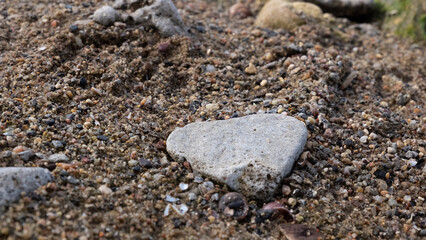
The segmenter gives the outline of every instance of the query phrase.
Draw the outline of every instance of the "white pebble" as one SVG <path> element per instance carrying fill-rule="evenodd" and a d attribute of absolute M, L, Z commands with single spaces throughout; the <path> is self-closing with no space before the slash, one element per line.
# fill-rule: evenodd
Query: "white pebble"
<path fill-rule="evenodd" d="M 189 185 L 185 183 L 180 183 L 179 186 L 179 188 L 183 191 L 187 190 Z"/>
<path fill-rule="evenodd" d="M 197 198 L 196 194 L 192 193 L 189 193 L 188 195 L 188 199 L 189 201 L 193 201 L 197 199 Z"/>
<path fill-rule="evenodd" d="M 397 152 L 396 148 L 390 147 L 388 147 L 387 150 L 388 153 L 393 154 Z"/>
<path fill-rule="evenodd" d="M 173 203 L 179 201 L 179 199 L 171 196 L 170 195 L 166 195 L 166 201 L 169 202 Z"/>
<path fill-rule="evenodd" d="M 138 163 L 138 161 L 134 160 L 130 160 L 128 163 L 129 166 L 132 167 L 136 166 Z"/>
<path fill-rule="evenodd" d="M 214 111 L 219 110 L 219 105 L 217 104 L 208 104 L 205 106 L 206 110 L 210 111 Z"/>
<path fill-rule="evenodd" d="M 184 204 L 180 204 L 182 205 L 172 205 L 172 207 L 178 214 L 182 216 L 187 212 L 189 208 Z"/>
<path fill-rule="evenodd" d="M 102 194 L 107 195 L 111 194 L 112 192 L 112 190 L 110 188 L 105 185 L 101 185 L 98 189 Z"/>

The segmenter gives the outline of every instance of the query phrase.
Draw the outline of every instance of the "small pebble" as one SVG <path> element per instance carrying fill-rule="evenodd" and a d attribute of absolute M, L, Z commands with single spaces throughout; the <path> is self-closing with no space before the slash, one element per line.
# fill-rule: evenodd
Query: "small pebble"
<path fill-rule="evenodd" d="M 391 198 L 388 200 L 388 205 L 391 207 L 393 207 L 397 205 L 397 201 L 395 199 Z"/>
<path fill-rule="evenodd" d="M 141 167 L 148 168 L 152 168 L 152 164 L 151 161 L 148 160 L 144 158 L 140 158 L 139 160 L 139 164 Z"/>
<path fill-rule="evenodd" d="M 63 141 L 53 140 L 52 142 L 52 146 L 53 145 L 55 149 L 62 149 L 64 146 L 62 142 Z"/>
<path fill-rule="evenodd" d="M 113 24 L 114 22 L 119 20 L 121 18 L 119 13 L 113 8 L 109 6 L 104 6 L 98 9 L 97 9 L 93 15 L 93 20 L 98 23 L 107 26 Z"/>
<path fill-rule="evenodd" d="M 107 195 L 111 194 L 112 192 L 112 191 L 109 187 L 105 185 L 101 185 L 98 189 L 102 194 Z"/>
<path fill-rule="evenodd" d="M 56 163 L 57 162 L 68 162 L 71 160 L 64 154 L 54 154 L 50 156 L 49 156 L 47 160 L 50 162 Z"/>
<path fill-rule="evenodd" d="M 138 161 L 131 159 L 133 160 L 128 161 L 128 165 L 131 167 L 133 167 L 137 165 L 138 163 Z"/>
<path fill-rule="evenodd" d="M 179 187 L 182 191 L 184 191 L 188 189 L 189 185 L 185 183 L 181 183 L 180 182 Z"/>
<path fill-rule="evenodd" d="M 196 194 L 192 193 L 189 193 L 188 195 L 188 199 L 189 201 L 193 201 L 197 199 L 197 198 Z"/>
<path fill-rule="evenodd" d="M 33 151 L 29 149 L 30 150 L 26 150 L 22 152 L 21 152 L 18 154 L 20 157 L 24 162 L 28 162 L 30 160 L 35 157 L 35 155 Z"/>
<path fill-rule="evenodd" d="M 106 136 L 102 135 L 98 135 L 97 138 L 98 140 L 103 141 L 108 141 L 109 138 Z"/>
<path fill-rule="evenodd" d="M 245 71 L 246 75 L 247 74 L 253 75 L 257 73 L 257 70 L 255 66 L 251 63 L 250 63 L 248 67 L 246 67 L 244 71 Z"/>
<path fill-rule="evenodd" d="M 206 104 L 205 108 L 206 108 L 207 111 L 216 111 L 220 109 L 219 104 Z"/>
<path fill-rule="evenodd" d="M 391 154 L 395 154 L 397 151 L 397 149 L 393 147 L 388 147 L 387 150 L 387 152 Z"/>

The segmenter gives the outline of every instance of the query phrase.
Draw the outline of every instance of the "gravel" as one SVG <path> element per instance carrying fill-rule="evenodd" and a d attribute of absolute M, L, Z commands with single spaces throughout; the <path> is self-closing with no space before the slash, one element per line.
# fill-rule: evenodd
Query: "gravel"
<path fill-rule="evenodd" d="M 425 110 L 424 45 L 384 34 L 372 24 L 360 24 L 326 14 L 321 21 L 311 21 L 292 31 L 263 29 L 253 26 L 259 7 L 252 1 L 243 2 L 253 15 L 243 14 L 230 18 L 229 11 L 233 1 L 174 1 L 184 24 L 190 31 L 191 36 L 166 37 L 154 27 L 125 20 L 106 26 L 87 20 L 95 11 L 111 1 L 74 1 L 67 3 L 52 1 L 20 1 L 4 0 L 0 5 L 0 153 L 0 167 L 41 167 L 49 170 L 55 180 L 23 196 L 5 209 L 0 218 L 0 239 L 100 239 L 169 239 L 184 238 L 283 239 L 279 220 L 258 218 L 257 213 L 269 201 L 246 198 L 249 213 L 243 221 L 225 216 L 218 206 L 221 197 L 231 191 L 228 186 L 212 178 L 200 176 L 188 161 L 176 162 L 167 154 L 165 140 L 174 129 L 196 122 L 216 121 L 268 112 L 291 116 L 305 122 L 308 133 L 306 144 L 290 175 L 284 181 L 272 198 L 293 214 L 294 221 L 285 224 L 300 224 L 323 234 L 326 238 L 391 239 L 419 239 L 424 235 L 426 127 Z M 13 149 L 18 146 L 20 152 L 31 149 L 37 156 L 25 163 Z M 166 217 L 164 212 L 169 203 L 164 201 L 166 194 L 181 199 Z M 50 162 L 46 159 L 54 153 L 66 154 L 68 162 Z M 199 185 L 209 181 L 213 183 L 213 188 L 205 194 L 200 193 Z M 53 139 L 67 144 L 59 152 L 52 144 Z M 139 7 L 117 9 L 124 17 Z M 388 189 L 380 190 L 376 184 L 377 179 L 385 181 Z M 251 63 L 257 69 L 253 75 L 244 71 Z M 112 193 L 104 194 L 98 190 L 101 185 L 109 188 Z M 215 66 L 214 72 L 205 72 L 202 66 Z M 206 110 L 206 104 L 217 104 L 219 108 Z M 188 183 L 188 190 L 181 191 L 179 183 Z M 98 135 L 108 136 L 108 141 L 97 140 Z M 360 143 L 361 136 L 368 136 L 368 143 Z M 140 166 L 130 166 L 130 160 L 137 160 Z M 387 153 L 388 147 L 395 148 L 397 153 Z M 204 27 L 204 32 L 197 31 L 196 25 Z M 346 139 L 352 139 L 352 145 L 345 144 Z M 151 1 L 141 1 L 142 7 Z M 271 61 L 277 64 L 265 68 Z M 79 29 L 70 31 L 71 25 Z"/>

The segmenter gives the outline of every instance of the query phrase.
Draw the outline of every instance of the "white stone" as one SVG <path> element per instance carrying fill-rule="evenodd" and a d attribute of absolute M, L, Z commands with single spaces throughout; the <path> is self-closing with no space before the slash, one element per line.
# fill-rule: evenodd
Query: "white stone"
<path fill-rule="evenodd" d="M 43 168 L 33 167 L 5 167 L 0 169 L 0 214 L 2 211 L 2 207 L 9 205 L 20 198 L 20 194 L 23 192 L 29 193 L 44 185 L 53 180 L 52 176 L 48 170 Z"/>
<path fill-rule="evenodd" d="M 102 194 L 107 195 L 111 194 L 112 192 L 112 191 L 109 187 L 105 185 L 101 185 L 98 189 Z"/>
<path fill-rule="evenodd" d="M 220 121 L 195 123 L 190 124 L 171 133 L 167 141 L 167 151 L 176 160 L 187 160 L 195 171 L 227 184 L 230 188 L 240 192 L 248 197 L 266 200 L 270 199 L 280 184 L 282 178 L 289 174 L 294 163 L 302 152 L 307 139 L 307 130 L 305 124 L 295 118 L 279 114 L 260 114 Z"/>
<path fill-rule="evenodd" d="M 102 25 L 108 26 L 121 19 L 121 17 L 119 13 L 113 8 L 110 6 L 104 6 L 98 9 L 97 9 L 93 15 L 93 20 L 98 23 Z"/>

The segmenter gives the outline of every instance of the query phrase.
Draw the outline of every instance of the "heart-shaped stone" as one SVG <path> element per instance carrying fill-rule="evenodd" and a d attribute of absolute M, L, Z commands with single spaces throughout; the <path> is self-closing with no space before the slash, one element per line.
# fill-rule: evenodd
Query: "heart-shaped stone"
<path fill-rule="evenodd" d="M 230 188 L 240 192 L 248 197 L 263 200 L 269 200 L 280 184 L 282 178 L 289 174 L 294 162 L 302 152 L 307 139 L 307 130 L 305 124 L 295 118 L 279 114 L 260 114 L 220 121 L 192 123 L 182 128 L 177 129 L 171 133 L 167 140 L 167 151 L 174 159 L 180 161 L 186 159 L 191 165 L 194 170 L 204 175 L 215 178 L 219 181 L 227 184 Z"/>

